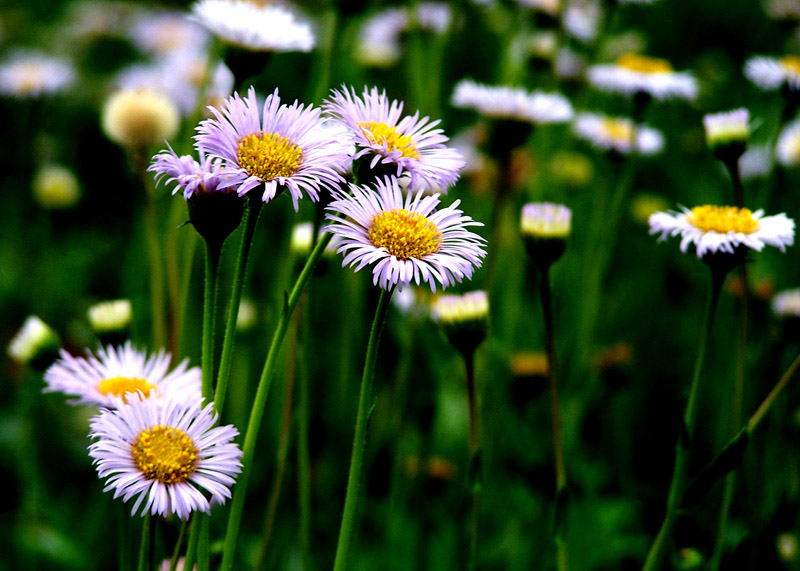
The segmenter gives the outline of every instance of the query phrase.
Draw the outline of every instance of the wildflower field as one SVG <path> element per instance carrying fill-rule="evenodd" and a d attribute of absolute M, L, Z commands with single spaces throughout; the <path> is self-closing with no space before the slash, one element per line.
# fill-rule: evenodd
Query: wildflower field
<path fill-rule="evenodd" d="M 0 5 L 0 345 L 0 478 L 0 570 L 549 570 L 800 570 L 800 253 L 793 242 L 800 201 L 800 4 L 795 0 L 479 0 L 383 2 L 351 0 L 139 2 L 92 0 L 11 0 Z"/>

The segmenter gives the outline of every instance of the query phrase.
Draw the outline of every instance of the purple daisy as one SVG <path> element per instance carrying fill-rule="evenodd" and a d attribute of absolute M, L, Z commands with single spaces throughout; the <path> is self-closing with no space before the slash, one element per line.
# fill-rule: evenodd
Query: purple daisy
<path fill-rule="evenodd" d="M 430 121 L 428 117 L 419 118 L 419 110 L 412 116 L 402 116 L 403 103 L 396 100 L 390 102 L 385 92 L 379 92 L 376 86 L 371 89 L 365 87 L 361 98 L 354 91 L 343 86 L 341 91 L 334 90 L 323 106 L 326 112 L 345 124 L 353 134 L 358 150 L 353 158 L 370 157 L 370 168 L 374 168 L 380 163 L 396 169 L 396 176 L 407 175 L 410 179 L 410 190 L 417 190 L 425 186 L 430 191 L 446 193 L 447 189 L 455 183 L 459 176 L 459 171 L 467 164 L 459 152 L 443 144 L 449 140 L 437 126 L 440 120 Z"/>
<path fill-rule="evenodd" d="M 160 181 L 166 177 L 165 185 L 176 181 L 177 185 L 173 190 L 173 195 L 182 189 L 184 198 L 188 200 L 194 195 L 210 194 L 216 192 L 235 192 L 235 187 L 221 185 L 230 178 L 221 173 L 222 163 L 220 159 L 208 157 L 201 148 L 199 152 L 199 162 L 189 155 L 178 156 L 170 147 L 153 157 L 153 162 L 147 170 L 156 173 L 156 180 Z"/>
<path fill-rule="evenodd" d="M 200 122 L 195 145 L 212 156 L 223 160 L 223 166 L 218 173 L 226 178 L 217 187 L 221 189 L 236 186 L 239 196 L 244 195 L 256 188 L 263 188 L 262 201 L 267 202 L 273 199 L 286 187 L 289 191 L 296 211 L 304 192 L 314 201 L 319 200 L 319 192 L 322 187 L 337 187 L 342 180 L 336 169 L 348 160 L 342 156 L 344 146 L 340 142 L 319 137 L 319 129 L 324 120 L 320 118 L 321 110 L 295 102 L 291 105 L 282 104 L 277 90 L 266 99 L 261 113 L 256 98 L 255 89 L 251 87 L 246 98 L 242 99 L 238 93 L 227 99 L 221 111 L 209 106 L 214 117 Z"/>
<path fill-rule="evenodd" d="M 405 193 L 396 179 L 387 177 L 372 188 L 350 185 L 351 195 L 341 191 L 334 192 L 336 199 L 330 204 L 326 218 L 330 221 L 325 230 L 339 239 L 337 252 L 344 255 L 343 265 L 356 266 L 355 271 L 373 263 L 373 283 L 387 290 L 397 285 L 399 289 L 413 281 L 418 285 L 423 281 L 428 283 L 435 293 L 437 281 L 445 288 L 472 276 L 475 267 L 480 267 L 486 253 L 483 248 L 485 239 L 467 229 L 471 226 L 483 226 L 457 209 L 459 201 L 437 210 L 440 202 L 440 194 L 424 196 L 422 189 L 414 193 Z"/>

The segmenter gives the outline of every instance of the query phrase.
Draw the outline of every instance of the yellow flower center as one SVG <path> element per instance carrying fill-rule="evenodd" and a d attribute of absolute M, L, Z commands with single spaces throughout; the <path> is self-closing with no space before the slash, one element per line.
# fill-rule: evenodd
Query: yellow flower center
<path fill-rule="evenodd" d="M 33 92 L 41 86 L 43 79 L 43 74 L 40 66 L 33 64 L 26 64 L 19 67 L 17 72 L 19 75 L 18 89 L 21 94 L 28 94 Z"/>
<path fill-rule="evenodd" d="M 422 215 L 402 209 L 395 209 L 382 212 L 373 218 L 368 233 L 368 238 L 373 245 L 378 248 L 382 247 L 398 259 L 405 260 L 412 258 L 419 259 L 427 255 L 438 251 L 442 241 L 442 236 L 436 225 Z"/>
<path fill-rule="evenodd" d="M 111 395 L 123 397 L 123 401 L 127 403 L 127 394 L 141 391 L 143 395 L 148 396 L 151 390 L 155 389 L 156 385 L 149 383 L 146 379 L 140 378 L 118 376 L 101 380 L 96 387 L 98 392 L 105 396 Z"/>
<path fill-rule="evenodd" d="M 800 75 L 800 57 L 793 55 L 784 55 L 780 60 L 781 63 L 786 70 L 791 73 L 795 75 Z"/>
<path fill-rule="evenodd" d="M 165 484 L 174 484 L 186 481 L 196 469 L 199 458 L 199 450 L 189 436 L 180 429 L 166 426 L 162 424 L 145 429 L 140 432 L 131 446 L 134 463 L 146 480 L 157 480 Z"/>
<path fill-rule="evenodd" d="M 270 181 L 280 177 L 289 177 L 296 173 L 303 162 L 303 150 L 286 137 L 272 133 L 262 133 L 246 135 L 239 142 L 237 152 L 238 163 L 249 175 L 257 177 L 263 181 Z"/>
<path fill-rule="evenodd" d="M 616 142 L 630 143 L 634 137 L 634 129 L 632 123 L 623 119 L 603 119 L 602 126 L 603 134 L 609 139 Z"/>
<path fill-rule="evenodd" d="M 387 147 L 389 153 L 399 150 L 403 157 L 418 159 L 420 155 L 417 150 L 412 138 L 410 136 L 398 134 L 396 126 L 390 126 L 385 123 L 372 120 L 368 122 L 358 122 L 357 124 L 371 143 Z"/>
<path fill-rule="evenodd" d="M 735 207 L 723 207 L 707 205 L 693 208 L 687 220 L 694 226 L 704 232 L 712 231 L 723 234 L 733 231 L 737 233 L 749 234 L 759 230 L 759 222 L 753 218 L 752 212 L 748 209 Z"/>
<path fill-rule="evenodd" d="M 633 53 L 627 53 L 618 58 L 616 64 L 619 66 L 636 72 L 648 74 L 669 73 L 673 71 L 671 64 L 667 60 L 648 57 Z"/>

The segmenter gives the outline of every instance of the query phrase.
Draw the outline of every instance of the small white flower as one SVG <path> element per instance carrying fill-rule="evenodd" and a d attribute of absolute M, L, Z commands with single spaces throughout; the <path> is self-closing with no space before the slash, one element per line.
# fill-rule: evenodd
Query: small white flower
<path fill-rule="evenodd" d="M 755 56 L 748 59 L 745 64 L 744 74 L 750 81 L 763 90 L 768 91 L 774 91 L 786 84 L 792 90 L 800 89 L 800 57 L 793 55 L 786 55 L 780 58 L 765 56 Z"/>
<path fill-rule="evenodd" d="M 584 43 L 590 43 L 595 40 L 599 31 L 599 26 L 602 15 L 602 10 L 600 4 L 595 0 L 573 0 L 567 5 L 562 18 L 562 24 L 566 33 Z"/>
<path fill-rule="evenodd" d="M 493 86 L 477 83 L 471 80 L 462 80 L 456 86 L 450 103 L 456 107 L 473 109 L 485 116 L 497 119 L 509 119 L 539 124 L 567 122 L 572 118 L 573 112 L 572 107 L 568 99 L 562 95 L 555 93 L 531 92 L 524 89 L 502 86 Z"/>
<path fill-rule="evenodd" d="M 800 318 L 800 289 L 791 289 L 776 294 L 772 301 L 771 307 L 774 314 L 779 318 Z"/>
<path fill-rule="evenodd" d="M 733 207 L 723 207 L 706 205 L 689 209 L 682 207 L 680 212 L 658 212 L 650 216 L 650 234 L 660 234 L 659 241 L 665 240 L 669 236 L 681 236 L 680 250 L 686 254 L 691 243 L 695 246 L 697 257 L 701 258 L 708 253 L 721 252 L 733 255 L 736 248 L 743 246 L 760 252 L 765 245 L 775 246 L 783 252 L 785 247 L 793 244 L 795 223 L 784 214 L 765 217 L 762 209 L 752 213 L 749 209 Z"/>
<path fill-rule="evenodd" d="M 19 364 L 27 364 L 42 350 L 50 346 L 54 348 L 58 348 L 58 338 L 56 334 L 49 326 L 36 316 L 31 315 L 27 318 L 19 331 L 12 339 L 8 347 L 8 356 Z"/>
<path fill-rule="evenodd" d="M 292 51 L 308 52 L 315 46 L 315 40 L 311 25 L 297 19 L 293 13 L 285 8 L 276 5 L 262 4 L 245 0 L 201 0 L 192 6 L 193 18 L 225 42 L 251 51 L 287 52 Z"/>
<path fill-rule="evenodd" d="M 102 302 L 89 307 L 87 314 L 90 325 L 94 331 L 100 333 L 124 330 L 130 324 L 132 317 L 132 306 L 130 300 L 126 299 L 120 299 L 111 301 Z"/>
<path fill-rule="evenodd" d="M 163 11 L 157 12 L 146 12 L 138 16 L 132 24 L 128 32 L 129 40 L 143 52 L 151 55 L 164 57 L 179 53 L 203 53 L 206 49 L 210 40 L 209 34 L 201 27 L 190 20 L 183 12 Z"/>
<path fill-rule="evenodd" d="M 772 165 L 772 156 L 773 154 L 769 145 L 756 145 L 751 147 L 739 158 L 739 167 L 741 176 L 743 180 L 750 180 L 764 176 L 769 172 Z"/>
<path fill-rule="evenodd" d="M 778 139 L 775 151 L 777 160 L 784 166 L 796 166 L 800 165 L 800 119 L 796 119 L 785 126 L 781 132 Z"/>
<path fill-rule="evenodd" d="M 592 113 L 582 113 L 577 116 L 573 126 L 573 131 L 578 137 L 587 141 L 597 148 L 606 151 L 613 151 L 626 155 L 630 154 L 633 147 L 636 154 L 647 156 L 657 154 L 664 148 L 664 137 L 659 131 L 644 125 L 635 126 L 630 119 L 618 117 L 608 117 Z"/>
<path fill-rule="evenodd" d="M 750 115 L 748 110 L 744 108 L 740 108 L 732 111 L 704 115 L 703 120 L 707 143 L 712 148 L 721 144 L 725 144 L 735 142 L 746 142 L 749 137 L 750 131 L 749 120 L 750 122 Z"/>
<path fill-rule="evenodd" d="M 64 92 L 74 83 L 76 73 L 73 66 L 67 60 L 35 51 L 18 51 L 13 53 L 0 64 L 0 94 L 17 98 L 34 98 Z"/>
<path fill-rule="evenodd" d="M 468 322 L 484 320 L 488 319 L 489 313 L 489 300 L 486 291 L 478 290 L 459 295 L 442 295 L 433 302 L 431 309 L 433 320 L 444 326 L 461 324 Z"/>
<path fill-rule="evenodd" d="M 523 206 L 521 213 L 521 232 L 523 236 L 548 239 L 555 238 L 568 238 L 571 232 L 571 226 L 572 210 L 562 204 L 546 203 L 530 203 Z"/>
<path fill-rule="evenodd" d="M 588 78 L 593 87 L 602 91 L 630 96 L 640 93 L 645 93 L 658 100 L 664 100 L 676 98 L 691 100 L 696 99 L 698 92 L 698 83 L 688 72 L 675 72 L 670 63 L 665 60 L 647 57 L 631 53 L 621 56 L 614 64 L 597 64 L 588 69 Z"/>

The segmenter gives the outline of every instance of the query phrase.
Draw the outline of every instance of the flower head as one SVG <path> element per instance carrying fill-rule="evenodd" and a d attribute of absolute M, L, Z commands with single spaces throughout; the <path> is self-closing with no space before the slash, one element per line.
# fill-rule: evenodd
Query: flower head
<path fill-rule="evenodd" d="M 145 53 L 162 57 L 188 52 L 201 53 L 205 51 L 210 39 L 208 33 L 196 23 L 188 19 L 184 13 L 169 11 L 159 11 L 157 12 L 146 12 L 136 17 L 128 31 L 128 35 L 132 43 Z"/>
<path fill-rule="evenodd" d="M 97 333 L 115 332 L 124 330 L 130 325 L 132 318 L 132 306 L 130 300 L 126 299 L 118 299 L 120 300 L 106 301 L 90 306 L 87 312 L 88 319 L 93 331 Z"/>
<path fill-rule="evenodd" d="M 251 51 L 262 52 L 287 52 L 294 51 L 309 52 L 314 46 L 315 40 L 310 24 L 297 20 L 293 13 L 285 8 L 265 2 L 245 0 L 200 0 L 192 6 L 193 19 L 202 25 L 226 43 Z"/>
<path fill-rule="evenodd" d="M 577 116 L 573 126 L 573 131 L 578 137 L 587 141 L 597 148 L 606 151 L 612 151 L 625 155 L 631 154 L 633 148 L 636 154 L 645 156 L 659 153 L 664 148 L 664 136 L 658 131 L 644 125 L 635 125 L 629 118 L 615 117 L 609 117 L 592 113 L 582 113 Z"/>
<path fill-rule="evenodd" d="M 485 255 L 483 248 L 484 239 L 471 231 L 467 227 L 483 225 L 457 210 L 458 201 L 449 206 L 437 209 L 441 199 L 439 194 L 423 196 L 422 192 L 405 194 L 396 179 L 387 177 L 384 181 L 378 181 L 374 189 L 351 185 L 352 196 L 340 191 L 335 193 L 336 199 L 329 207 L 327 231 L 340 239 L 337 252 L 344 254 L 343 265 L 356 266 L 356 272 L 366 265 L 374 264 L 372 282 L 387 290 L 397 285 L 401 288 L 413 281 L 418 285 L 426 281 L 435 292 L 437 281 L 445 288 L 472 276 L 475 267 L 481 267 L 481 260 Z"/>
<path fill-rule="evenodd" d="M 222 160 L 208 156 L 200 149 L 199 154 L 199 162 L 189 155 L 178 156 L 170 147 L 153 157 L 153 163 L 148 167 L 148 171 L 156 173 L 156 181 L 166 180 L 165 184 L 176 183 L 173 194 L 181 190 L 184 198 L 188 200 L 195 195 L 204 195 L 218 192 L 228 193 L 236 190 L 228 186 L 219 186 L 229 178 L 220 172 L 222 168 Z"/>
<path fill-rule="evenodd" d="M 75 205 L 79 200 L 81 193 L 80 184 L 74 172 L 69 168 L 55 164 L 42 166 L 34 175 L 32 187 L 34 199 L 42 206 L 48 209 L 66 209 Z"/>
<path fill-rule="evenodd" d="M 677 98 L 691 100 L 697 98 L 698 88 L 697 80 L 687 72 L 676 72 L 668 61 L 631 53 L 620 56 L 615 63 L 593 65 L 588 72 L 588 78 L 591 84 L 599 90 L 630 96 L 640 93 L 646 94 L 658 100 L 664 100 Z"/>
<path fill-rule="evenodd" d="M 568 207 L 558 204 L 544 202 L 546 203 L 530 203 L 523 206 L 521 214 L 521 232 L 528 254 L 534 263 L 543 268 L 547 268 L 562 256 L 566 248 L 566 244 L 571 232 L 571 224 L 572 212 Z"/>
<path fill-rule="evenodd" d="M 27 364 L 46 353 L 58 351 L 59 341 L 57 334 L 37 316 L 31 315 L 25 321 L 20 329 L 10 342 L 7 351 L 9 356 L 16 362 L 22 364 Z"/>
<path fill-rule="evenodd" d="M 702 258 L 707 254 L 723 253 L 734 254 L 742 246 L 758 251 L 762 250 L 765 245 L 772 245 L 785 252 L 785 247 L 793 244 L 795 223 L 784 214 L 765 217 L 763 210 L 752 212 L 745 208 L 706 205 L 689 209 L 682 207 L 680 212 L 658 212 L 650 216 L 650 234 L 660 234 L 659 241 L 664 240 L 669 236 L 681 236 L 681 251 L 686 253 L 691 243 L 695 246 L 697 257 Z"/>
<path fill-rule="evenodd" d="M 433 304 L 431 310 L 432 317 L 442 328 L 451 344 L 459 351 L 467 355 L 472 354 L 486 337 L 489 324 L 489 301 L 486 291 L 478 290 L 459 295 L 441 295 Z"/>
<path fill-rule="evenodd" d="M 569 121 L 574 113 L 568 98 L 556 93 L 530 92 L 524 89 L 504 86 L 490 86 L 466 79 L 460 81 L 456 86 L 450 103 L 455 107 L 472 109 L 487 117 L 495 119 L 506 119 L 538 124 L 557 123 Z"/>
<path fill-rule="evenodd" d="M 749 80 L 761 89 L 767 91 L 774 91 L 786 85 L 792 91 L 800 89 L 800 57 L 793 55 L 786 55 L 779 58 L 764 56 L 755 56 L 748 59 L 745 64 L 744 73 Z"/>
<path fill-rule="evenodd" d="M 114 410 L 106 409 L 92 420 L 90 435 L 93 441 L 88 449 L 101 479 L 107 477 L 105 491 L 114 490 L 114 498 L 121 497 L 126 502 L 135 497 L 132 514 L 138 511 L 165 516 L 173 514 L 184 520 L 194 511 L 210 512 L 209 494 L 212 501 L 222 503 L 231 496 L 230 489 L 241 469 L 241 451 L 232 440 L 239 432 L 231 425 L 214 427 L 217 417 L 212 403 L 203 408 L 200 400 L 184 401 L 148 399 L 144 400 L 133 399 Z"/>
<path fill-rule="evenodd" d="M 17 98 L 34 98 L 59 93 L 67 90 L 73 83 L 75 79 L 75 70 L 71 63 L 61 58 L 34 51 L 19 51 L 12 54 L 0 64 L 0 95 L 4 95 Z"/>
<path fill-rule="evenodd" d="M 782 319 L 789 318 L 795 319 L 800 318 L 800 289 L 793 289 L 780 292 L 773 298 L 771 306 L 773 312 L 777 317 Z"/>
<path fill-rule="evenodd" d="M 750 134 L 750 115 L 748 109 L 740 108 L 732 111 L 704 115 L 703 120 L 708 147 L 715 150 L 735 145 L 743 152 Z"/>
<path fill-rule="evenodd" d="M 211 108 L 214 118 L 201 121 L 196 137 L 196 146 L 203 149 L 210 155 L 223 160 L 223 168 L 218 172 L 226 178 L 217 188 L 238 186 L 237 193 L 242 196 L 254 189 L 261 190 L 264 203 L 274 199 L 281 190 L 288 189 L 296 211 L 304 192 L 314 201 L 318 201 L 320 188 L 338 185 L 342 178 L 335 170 L 348 160 L 343 156 L 345 147 L 340 142 L 320 137 L 320 110 L 302 105 L 296 101 L 291 105 L 282 104 L 277 90 L 266 98 L 261 112 L 257 103 L 255 90 L 251 87 L 246 98 L 242 99 L 237 92 L 227 100 L 222 110 Z"/>
<path fill-rule="evenodd" d="M 168 396 L 180 400 L 199 401 L 201 388 L 201 375 L 199 367 L 188 368 L 188 358 L 170 372 L 171 356 L 163 351 L 149 356 L 143 351 L 136 350 L 128 341 L 124 346 L 100 348 L 95 355 L 87 351 L 86 357 L 74 357 L 62 349 L 61 356 L 45 373 L 45 392 L 61 392 L 75 399 L 70 402 L 75 405 L 86 404 L 115 409 L 122 402 L 140 400 L 136 398 L 127 398 L 133 393 L 139 393 L 146 398 L 154 394 L 157 398 Z"/>
<path fill-rule="evenodd" d="M 800 165 L 800 119 L 796 119 L 785 126 L 780 133 L 775 150 L 777 160 L 784 166 L 796 166 Z"/>
<path fill-rule="evenodd" d="M 396 100 L 390 102 L 385 92 L 380 92 L 377 87 L 365 88 L 361 98 L 356 94 L 355 89 L 343 87 L 341 91 L 334 90 L 324 105 L 325 111 L 349 127 L 353 135 L 358 150 L 353 159 L 364 157 L 369 161 L 369 169 L 375 169 L 377 165 L 384 165 L 397 177 L 406 174 L 411 178 L 410 189 L 415 190 L 422 186 L 444 192 L 458 180 L 459 172 L 465 165 L 463 158 L 457 151 L 444 145 L 448 140 L 442 129 L 436 128 L 440 120 L 430 121 L 428 117 L 419 118 L 419 113 L 403 116 L 403 103 Z"/>
<path fill-rule="evenodd" d="M 181 122 L 178 108 L 170 99 L 160 93 L 145 89 L 120 90 L 110 96 L 103 107 L 102 122 L 103 129 L 111 141 L 125 147 L 135 149 L 144 149 L 164 142 L 175 135 Z"/>

